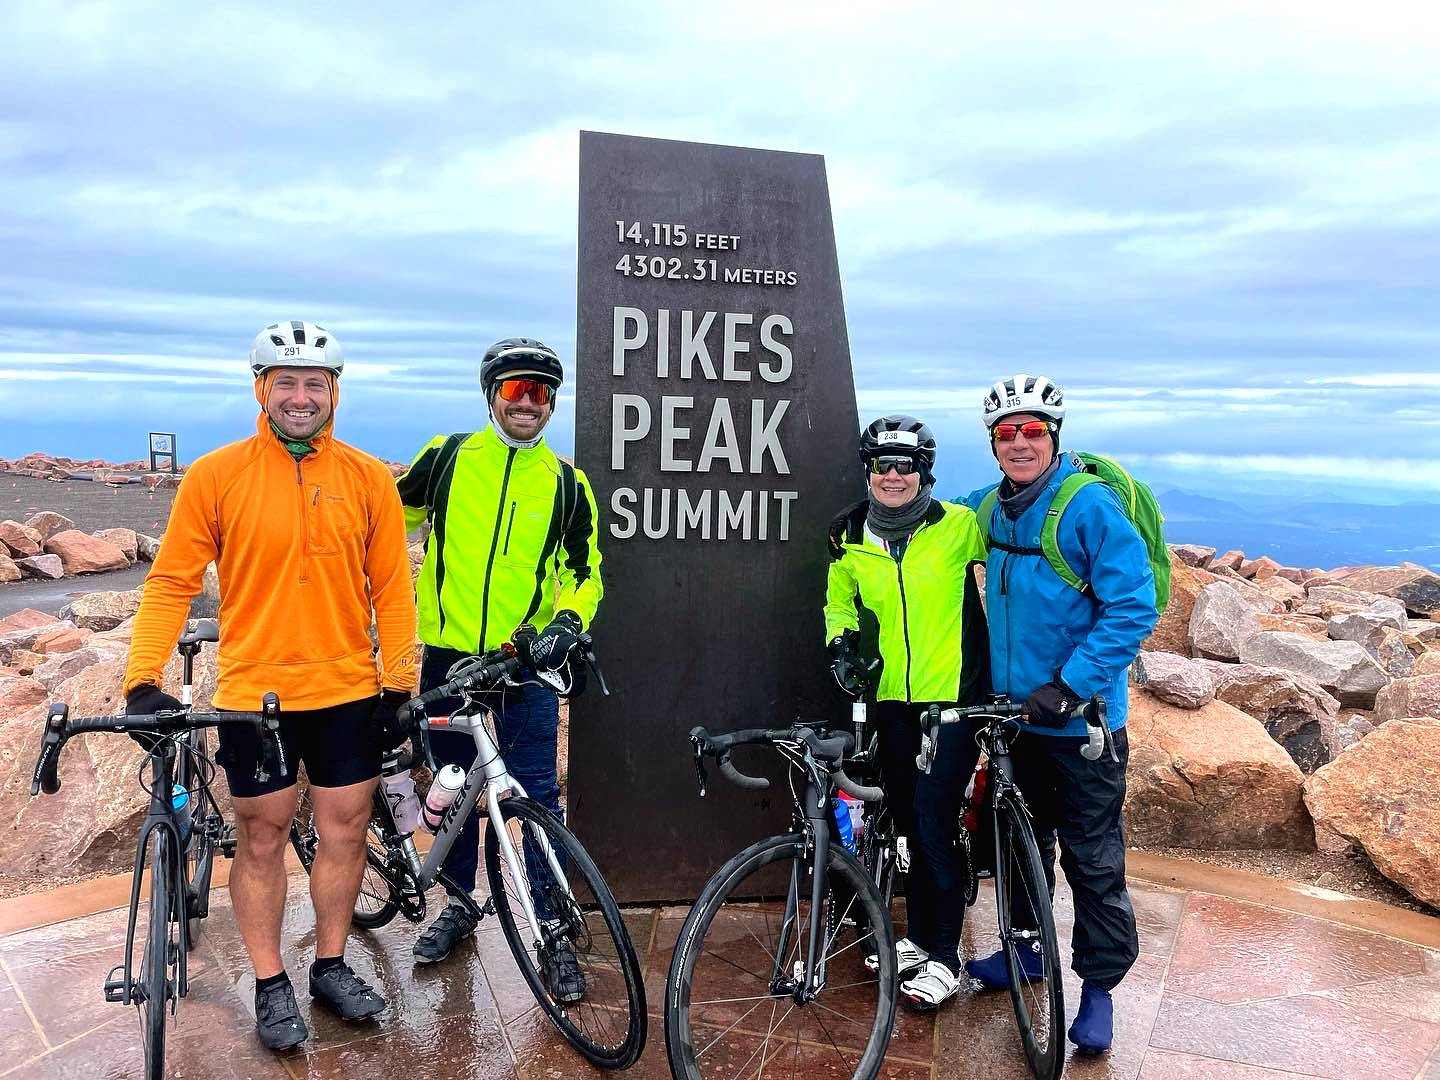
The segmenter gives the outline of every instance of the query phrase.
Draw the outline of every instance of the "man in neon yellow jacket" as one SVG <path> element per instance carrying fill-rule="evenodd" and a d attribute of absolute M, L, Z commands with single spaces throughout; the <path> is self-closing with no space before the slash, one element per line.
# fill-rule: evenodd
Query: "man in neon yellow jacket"
<path fill-rule="evenodd" d="M 596 505 L 585 473 L 558 458 L 542 439 L 564 374 L 557 354 L 530 338 L 507 338 L 486 350 L 480 378 L 493 421 L 478 433 L 432 438 L 398 482 L 409 529 L 429 518 L 431 530 L 417 588 L 420 639 L 426 644 L 420 679 L 422 692 L 442 683 L 451 664 L 465 656 L 498 648 L 522 622 L 542 627 L 530 655 L 551 657 L 551 666 L 560 666 L 594 615 L 602 595 Z M 560 814 L 557 766 L 558 700 L 548 687 L 527 685 L 495 697 L 498 739 L 510 770 L 532 798 Z M 464 907 L 452 901 L 418 940 L 414 948 L 416 962 L 439 962 L 475 930 L 475 921 Z M 442 867 L 460 889 L 474 890 L 478 860 L 478 816 L 471 815 Z M 470 768 L 476 749 L 468 733 L 432 731 L 431 743 L 438 762 Z M 583 980 L 572 956 L 558 958 L 550 990 L 557 1000 L 575 1001 L 584 993 Z M 432 705 L 431 716 L 447 715 L 460 702 L 451 698 Z"/>
<path fill-rule="evenodd" d="M 913 851 L 906 887 L 908 931 L 897 943 L 902 993 L 918 1008 L 938 1008 L 959 989 L 958 945 L 964 912 L 964 882 L 955 849 L 964 790 L 979 753 L 970 728 L 959 724 L 943 728 L 932 773 L 920 777 L 914 761 L 920 746 L 919 714 L 927 704 L 974 704 L 989 694 L 988 643 L 978 587 L 970 571 L 987 554 L 973 511 L 932 498 L 935 441 L 928 426 L 909 416 L 882 416 L 862 432 L 860 453 L 870 482 L 867 498 L 846 509 L 832 522 L 825 620 L 835 674 L 843 689 L 854 693 L 859 669 L 857 602 L 876 615 L 883 666 L 872 714 L 880 743 L 882 779 L 897 833 Z"/>

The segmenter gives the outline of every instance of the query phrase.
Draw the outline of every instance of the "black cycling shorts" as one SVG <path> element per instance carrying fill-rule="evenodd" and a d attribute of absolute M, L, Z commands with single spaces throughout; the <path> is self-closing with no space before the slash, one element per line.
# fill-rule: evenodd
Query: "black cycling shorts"
<path fill-rule="evenodd" d="M 272 774 L 266 783 L 256 783 L 254 773 L 260 754 L 259 736 L 250 725 L 230 724 L 219 727 L 219 749 L 215 760 L 225 768 L 232 797 L 252 798 L 288 788 L 297 782 L 298 770 L 303 761 L 310 785 L 324 788 L 343 787 L 379 777 L 383 753 L 381 732 L 374 718 L 378 695 L 352 702 L 315 710 L 281 713 L 279 732 L 284 762 L 281 770 Z"/>

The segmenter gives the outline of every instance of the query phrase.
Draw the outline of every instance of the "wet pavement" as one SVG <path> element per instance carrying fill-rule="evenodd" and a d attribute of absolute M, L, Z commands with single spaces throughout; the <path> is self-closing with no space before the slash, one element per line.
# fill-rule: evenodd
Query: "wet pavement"
<path fill-rule="evenodd" d="M 1140 960 L 1116 992 L 1117 1039 L 1110 1055 L 1069 1060 L 1065 1076 L 1135 1080 L 1440 1079 L 1440 921 L 1407 913 L 1388 923 L 1383 909 L 1341 923 L 1309 914 L 1316 897 L 1261 885 L 1269 903 L 1132 880 L 1142 948 Z M 492 919 L 443 965 L 415 969 L 409 955 L 417 928 L 401 919 L 379 931 L 354 933 L 346 957 L 389 998 L 391 1009 L 375 1024 L 355 1028 L 311 1008 L 303 991 L 304 965 L 313 953 L 313 927 L 303 880 L 294 877 L 282 937 L 313 1037 L 303 1051 L 277 1056 L 260 1049 L 252 1034 L 253 987 L 226 894 L 218 891 L 191 963 L 191 990 L 169 1032 L 167 1060 L 173 1077 L 544 1078 L 600 1076 L 569 1048 L 535 1006 Z M 103 1002 L 99 986 L 124 947 L 125 911 L 115 909 L 36 926 L 104 896 L 95 886 L 66 898 L 63 890 L 6 903 L 0 928 L 24 927 L 0 937 L 0 1077 L 96 1080 L 142 1076 L 138 1018 L 132 1008 Z M 1008 994 L 963 993 L 936 1019 L 901 1010 L 886 1064 L 887 1077 L 1026 1078 Z M 647 1052 L 627 1076 L 666 1077 L 661 991 L 684 909 L 629 910 L 625 915 L 644 965 L 650 1016 Z M 993 950 L 994 904 L 984 890 L 968 915 L 961 952 L 968 957 Z M 1063 886 L 1056 901 L 1061 940 L 1068 943 L 1071 909 Z M 1080 987 L 1067 970 L 1066 1011 L 1073 1017 Z M 1359 928 L 1356 923 L 1390 928 L 1389 934 Z"/>

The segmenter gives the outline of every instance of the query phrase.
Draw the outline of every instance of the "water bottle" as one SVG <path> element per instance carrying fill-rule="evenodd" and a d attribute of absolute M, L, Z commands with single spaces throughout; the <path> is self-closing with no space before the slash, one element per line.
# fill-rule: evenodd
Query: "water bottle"
<path fill-rule="evenodd" d="M 849 810 L 845 803 L 838 797 L 832 799 L 832 810 L 840 842 L 853 854 L 857 851 Z"/>
<path fill-rule="evenodd" d="M 425 800 L 421 817 L 425 828 L 432 833 L 438 831 L 447 810 L 465 783 L 465 773 L 457 766 L 452 764 L 446 766 L 436 775 Z"/>
<path fill-rule="evenodd" d="M 176 824 L 182 849 L 188 847 L 192 829 L 192 813 L 189 793 L 183 785 L 175 785 L 172 790 L 172 808 L 177 816 Z"/>
<path fill-rule="evenodd" d="M 397 751 L 387 757 L 382 767 L 382 789 L 399 833 L 412 833 L 420 826 L 421 806 L 415 787 L 413 776 L 409 770 L 397 767 L 400 755 Z"/>
<path fill-rule="evenodd" d="M 840 797 L 844 803 L 848 812 L 855 849 L 859 847 L 862 841 L 864 826 L 863 814 L 865 805 L 862 801 L 842 793 Z"/>

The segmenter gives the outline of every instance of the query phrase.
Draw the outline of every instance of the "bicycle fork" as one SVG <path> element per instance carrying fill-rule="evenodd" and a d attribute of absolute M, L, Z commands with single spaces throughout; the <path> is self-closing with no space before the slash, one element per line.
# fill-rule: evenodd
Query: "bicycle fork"
<path fill-rule="evenodd" d="M 811 848 L 810 917 L 804 944 L 805 958 L 795 962 L 793 970 L 787 966 L 791 940 L 798 935 L 801 876 L 801 863 L 792 863 L 790 885 L 772 974 L 771 993 L 789 993 L 798 1005 L 808 1004 L 817 997 L 825 981 L 825 949 L 823 909 L 828 889 L 830 822 L 829 801 L 824 792 L 810 785 L 804 801 L 806 827 L 804 831 Z"/>

